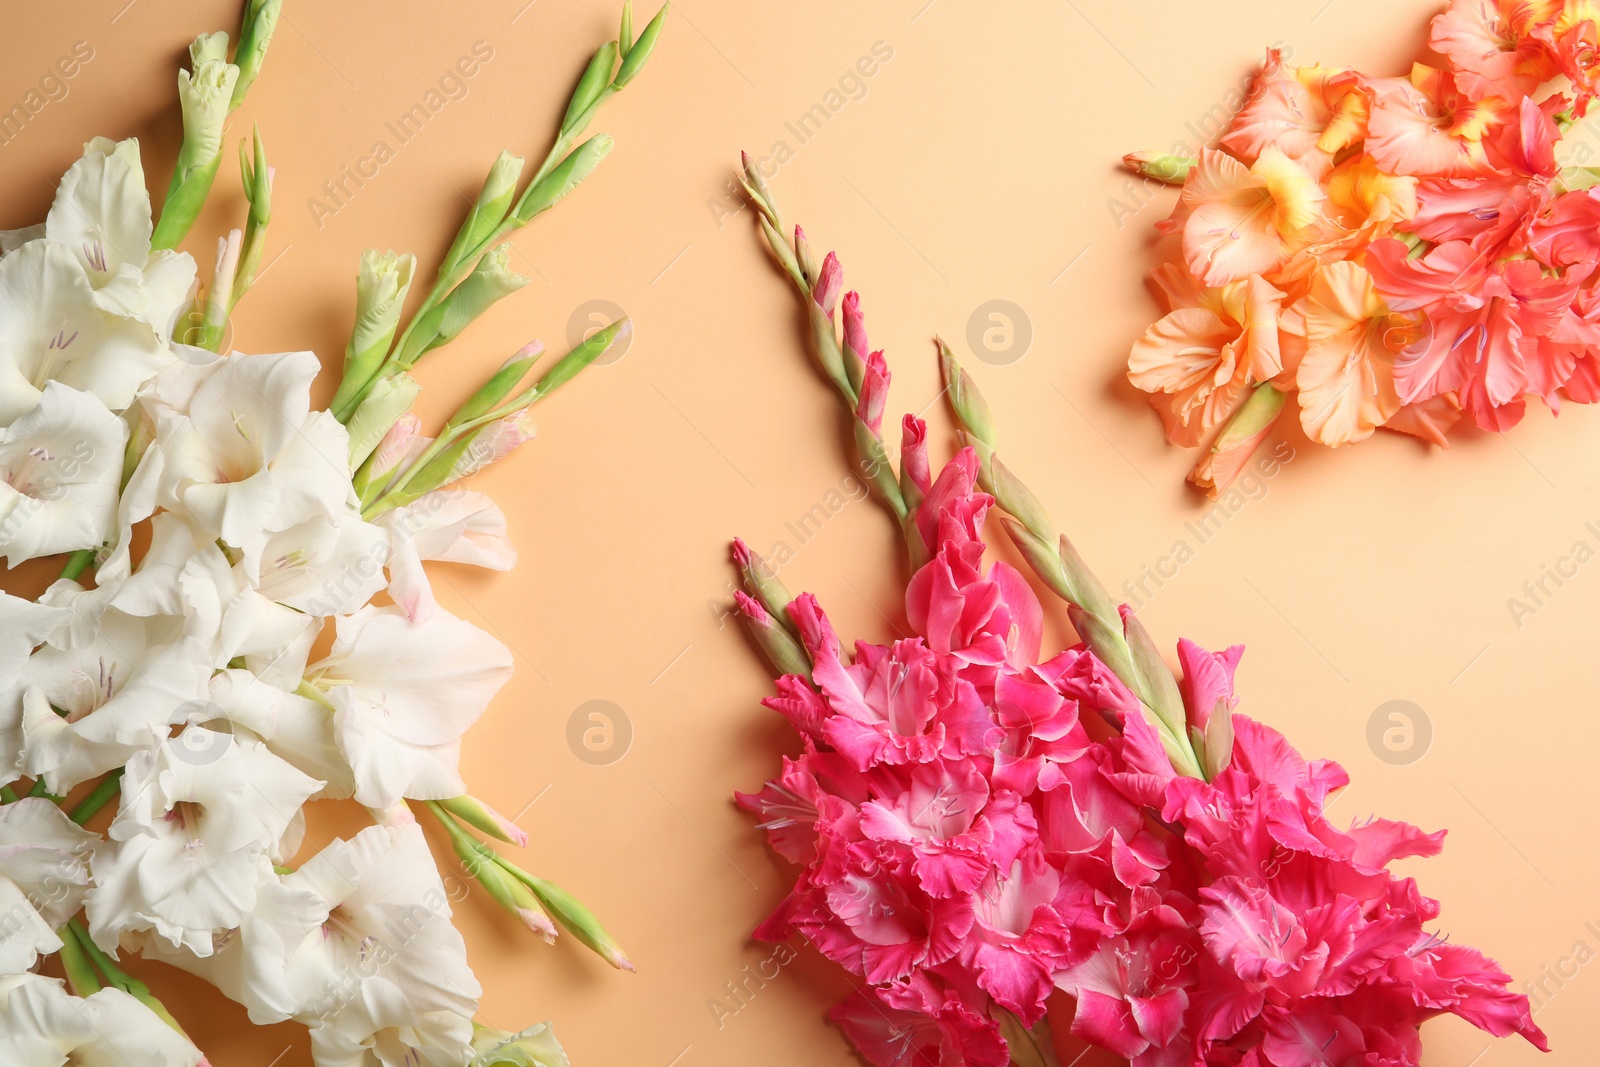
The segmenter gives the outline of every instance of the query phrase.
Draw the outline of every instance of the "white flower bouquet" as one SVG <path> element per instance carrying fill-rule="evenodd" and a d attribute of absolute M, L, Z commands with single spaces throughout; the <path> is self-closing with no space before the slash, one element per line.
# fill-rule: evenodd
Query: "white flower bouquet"
<path fill-rule="evenodd" d="M 486 838 L 524 846 L 527 835 L 470 795 L 457 767 L 462 738 L 512 672 L 510 652 L 493 637 L 434 603 L 424 562 L 439 559 L 507 571 L 517 561 L 499 507 L 461 482 L 533 436 L 529 410 L 627 334 L 626 319 L 597 332 L 541 373 L 538 344 L 519 350 L 431 437 L 413 410 L 418 362 L 528 280 L 508 269 L 505 238 L 576 188 L 612 148 L 606 135 L 579 140 L 598 109 L 641 71 L 660 33 L 665 7 L 635 37 L 626 5 L 618 38 L 599 47 L 577 84 L 548 155 L 525 183 L 523 159 L 502 152 L 414 314 L 402 314 L 418 265 L 411 254 L 365 252 L 341 384 L 328 410 L 313 410 L 310 390 L 321 365 L 314 353 L 223 354 L 229 312 L 256 282 L 274 183 L 259 130 L 238 155 L 249 215 L 221 240 L 208 278 L 180 248 L 222 167 L 227 118 L 260 72 L 282 0 L 249 0 L 230 59 L 227 33 L 201 35 L 178 79 L 184 135 L 161 212 L 153 212 L 137 140 L 92 139 L 66 174 L 43 224 L 0 233 L 0 556 L 9 564 L 64 554 L 62 576 L 35 600 L 0 593 L 0 1063 L 23 1066 L 110 1062 L 166 1067 L 204 1062 L 176 1020 L 120 962 L 135 953 L 197 974 L 246 1007 L 252 1022 L 302 1021 L 322 1067 L 566 1064 L 547 1024 L 509 1035 L 473 1023 L 479 991 L 417 813 L 442 822 L 457 859 L 491 897 L 548 940 L 564 928 L 619 969 L 632 965 L 591 913 L 565 891 L 509 862 Z M 307 803 L 339 799 L 366 807 L 375 825 L 302 858 Z M 39 973 L 52 956 L 66 982 Z"/>

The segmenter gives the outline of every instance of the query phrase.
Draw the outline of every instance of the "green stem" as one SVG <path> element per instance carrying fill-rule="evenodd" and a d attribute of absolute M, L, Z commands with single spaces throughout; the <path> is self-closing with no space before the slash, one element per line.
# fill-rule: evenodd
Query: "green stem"
<path fill-rule="evenodd" d="M 87 957 L 74 932 L 68 927 L 64 926 L 56 931 L 62 945 L 58 952 L 72 993 L 80 997 L 88 997 L 101 990 L 102 984 L 97 973 Z"/>
<path fill-rule="evenodd" d="M 83 952 L 105 978 L 106 983 L 125 992 L 141 1002 L 175 1031 L 187 1040 L 188 1035 L 159 999 L 150 993 L 147 985 L 124 972 L 111 957 L 96 945 L 81 919 L 75 917 L 69 921 L 67 929 L 76 939 Z"/>
<path fill-rule="evenodd" d="M 72 811 L 69 816 L 74 823 L 83 825 L 106 804 L 120 793 L 122 778 L 125 768 L 117 768 L 100 781 L 93 791 L 82 800 Z"/>
<path fill-rule="evenodd" d="M 0 803 L 8 804 L 16 802 L 19 798 L 15 791 L 8 785 L 0 786 Z"/>
<path fill-rule="evenodd" d="M 93 549 L 83 549 L 75 552 L 70 555 L 59 577 L 63 579 L 76 580 L 93 562 L 95 553 Z"/>

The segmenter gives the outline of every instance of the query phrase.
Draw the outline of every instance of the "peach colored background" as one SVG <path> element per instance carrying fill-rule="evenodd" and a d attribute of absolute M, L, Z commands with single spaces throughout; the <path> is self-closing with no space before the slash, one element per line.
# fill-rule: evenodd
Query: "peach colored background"
<path fill-rule="evenodd" d="M 790 880 L 728 795 L 759 783 L 792 740 L 757 703 L 767 684 L 751 649 L 713 610 L 727 593 L 726 538 L 799 548 L 782 577 L 820 595 L 844 634 L 883 640 L 899 625 L 897 540 L 875 505 L 849 504 L 803 546 L 785 528 L 843 482 L 842 439 L 833 399 L 803 359 L 790 295 L 755 238 L 749 213 L 720 219 L 738 149 L 794 151 L 772 183 L 788 214 L 840 255 L 896 372 L 891 414 L 926 406 L 938 390 L 929 337 L 950 337 L 1003 419 L 1005 451 L 1113 587 L 1165 557 L 1207 505 L 1181 486 L 1189 455 L 1163 447 L 1155 418 L 1117 379 L 1126 346 L 1156 311 L 1140 283 L 1167 191 L 1117 225 L 1109 202 L 1126 194 L 1114 161 L 1125 149 L 1168 146 L 1242 81 L 1263 46 L 1283 40 L 1297 58 L 1399 72 L 1422 42 L 1429 0 L 1253 0 L 1223 4 L 893 2 L 784 4 L 683 0 L 647 72 L 599 118 L 617 151 L 575 196 L 516 238 L 514 264 L 535 278 L 420 373 L 437 413 L 530 336 L 561 348 L 574 308 L 600 298 L 628 309 L 638 332 L 624 360 L 591 371 L 540 412 L 541 440 L 477 482 L 505 506 L 523 562 L 511 576 L 437 569 L 442 601 L 516 649 L 518 672 L 466 743 L 468 781 L 532 834 L 526 865 L 582 895 L 639 962 L 639 975 L 614 974 L 573 944 L 537 944 L 476 893 L 457 906 L 490 1021 L 506 1028 L 550 1017 L 578 1064 L 652 1067 L 852 1062 L 822 1013 L 846 988 L 835 968 L 804 954 L 719 1027 L 707 1002 L 773 951 L 746 940 Z M 1243 701 L 1310 753 L 1339 759 L 1356 779 L 1334 811 L 1352 818 L 1375 812 L 1452 830 L 1444 856 L 1408 867 L 1445 906 L 1442 929 L 1495 955 L 1522 980 L 1551 974 L 1538 1018 L 1559 1050 L 1544 1063 L 1587 1063 L 1600 1015 L 1600 968 L 1578 965 L 1600 947 L 1600 871 L 1592 831 L 1599 735 L 1594 670 L 1600 563 L 1589 564 L 1519 629 L 1506 601 L 1581 541 L 1600 546 L 1599 411 L 1573 407 L 1557 422 L 1540 410 L 1506 438 L 1469 434 L 1443 455 L 1389 435 L 1335 456 L 1289 436 L 1297 457 L 1157 592 L 1142 614 L 1161 641 L 1244 642 Z M 236 341 L 248 352 L 312 347 L 328 361 L 342 353 L 363 246 L 442 252 L 488 162 L 501 147 L 539 154 L 587 52 L 612 33 L 617 0 L 290 3 L 267 64 L 229 141 L 260 121 L 278 177 L 268 272 L 236 314 Z M 90 134 L 139 135 L 161 190 L 178 136 L 173 70 L 194 32 L 236 26 L 238 2 L 12 5 L 0 54 L 0 107 L 10 108 L 80 39 L 96 56 L 0 154 L 0 226 L 42 218 L 55 180 Z M 189 981 L 144 968 L 220 1067 L 310 1064 L 304 1033 L 290 1024 L 263 1031 Z M 495 56 L 347 205 L 316 223 L 307 201 L 352 164 L 478 40 Z M 630 752 L 609 767 L 581 763 L 565 742 L 568 715 L 594 698 L 620 705 L 635 730 Z M 1002 367 L 975 359 L 964 342 L 973 309 L 996 297 L 1025 308 L 1034 336 L 1025 357 Z M 1369 715 L 1394 698 L 1415 702 L 1432 721 L 1432 749 L 1405 767 L 1380 761 L 1365 740 Z M 1500 1067 L 1538 1062 L 1533 1051 L 1445 1020 L 1425 1028 L 1429 1065 Z M 786 129 L 879 42 L 894 54 L 808 143 Z M 191 251 L 243 216 L 230 158 Z"/>

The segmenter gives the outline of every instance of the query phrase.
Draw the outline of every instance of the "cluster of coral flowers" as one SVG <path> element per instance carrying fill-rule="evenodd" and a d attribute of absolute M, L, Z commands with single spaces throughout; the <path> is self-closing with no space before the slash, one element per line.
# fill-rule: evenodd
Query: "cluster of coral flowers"
<path fill-rule="evenodd" d="M 1517 424 L 1531 396 L 1558 410 L 1563 399 L 1585 404 L 1600 399 L 1600 188 L 1600 172 L 1584 166 L 1594 150 L 1576 130 L 1600 84 L 1593 61 L 1600 18 L 1591 4 L 1570 0 L 1455 0 L 1432 21 L 1430 43 L 1442 65 L 1415 64 L 1407 77 L 1374 77 L 1352 69 L 1286 66 L 1272 50 L 1220 144 L 1193 158 L 1136 153 L 1125 158 L 1136 172 L 1183 186 L 1175 212 L 1158 228 L 1181 237 L 1181 262 L 1158 266 L 1152 279 L 1169 309 L 1132 347 L 1128 373 L 1133 384 L 1150 395 L 1172 443 L 1195 447 L 1223 426 L 1191 478 L 1204 488 L 1223 488 L 1295 396 L 1305 435 L 1329 447 L 1364 440 L 1381 426 L 1441 445 L 1459 419 L 1495 432 Z"/>
<path fill-rule="evenodd" d="M 850 409 L 864 469 L 904 528 L 914 566 L 903 608 L 913 635 L 885 646 L 858 641 L 848 653 L 812 596 L 790 597 L 762 559 L 735 543 L 749 593 L 737 596 L 742 617 L 781 676 L 767 704 L 794 725 L 802 748 L 762 790 L 738 798 L 761 822 L 775 851 L 800 868 L 796 886 L 756 935 L 774 941 L 797 933 L 863 982 L 831 1016 L 869 1061 L 882 1067 L 1049 1062 L 1050 1029 L 1069 1032 L 1144 1067 L 1214 1064 L 1284 1067 L 1416 1065 L 1422 1056 L 1418 1024 L 1451 1013 L 1495 1035 L 1519 1034 L 1544 1049 L 1527 1002 L 1495 963 L 1434 929 L 1440 906 L 1388 867 L 1396 859 L 1437 854 L 1444 836 L 1380 818 L 1341 829 L 1325 816 L 1328 799 L 1349 780 L 1336 763 L 1306 760 L 1276 731 L 1235 711 L 1234 673 L 1242 647 L 1216 654 L 1182 641 L 1175 678 L 1132 613 L 1112 602 L 1028 491 L 995 455 L 992 421 L 972 382 L 943 350 L 946 387 L 968 446 L 931 478 L 923 421 L 906 416 L 897 478 L 878 432 L 890 375 L 880 352 L 867 354 L 858 300 L 847 295 L 843 344 L 833 337 L 838 260 L 814 267 L 802 239 L 782 244 L 769 192 L 753 172 L 749 182 L 775 247 L 809 307 L 819 355 Z M 1044 610 L 1025 575 L 1002 560 L 985 564 L 987 531 L 997 516 L 1042 583 L 1063 599 L 1083 643 L 1047 657 L 1040 647 Z"/>
<path fill-rule="evenodd" d="M 196 218 L 220 162 L 223 123 L 258 67 L 279 8 L 272 0 L 251 0 L 232 60 L 226 34 L 201 36 L 179 78 L 185 137 L 161 217 L 153 211 L 138 143 L 94 138 L 63 178 L 46 221 L 0 234 L 0 559 L 8 566 L 70 553 L 61 576 L 36 599 L 0 594 L 0 1063 L 30 1067 L 96 1063 L 188 1067 L 204 1061 L 173 1015 L 123 968 L 134 953 L 194 972 L 246 1007 L 253 1023 L 305 1023 L 318 1067 L 564 1067 L 567 1058 L 545 1023 L 510 1034 L 474 1022 L 480 993 L 440 870 L 456 866 L 547 941 L 564 928 L 620 969 L 632 966 L 588 910 L 556 885 L 520 869 L 484 838 L 525 846 L 526 834 L 470 795 L 458 767 L 463 738 L 512 674 L 512 655 L 500 641 L 434 602 L 425 560 L 509 570 L 517 560 L 499 507 L 460 483 L 531 436 L 530 409 L 627 333 L 626 319 L 598 332 L 540 374 L 540 346 L 519 350 L 431 437 L 411 408 L 421 386 L 408 371 L 527 279 L 507 271 L 504 238 L 569 192 L 600 161 L 611 139 L 576 140 L 600 103 L 620 89 L 648 57 L 661 21 L 602 46 L 584 74 L 548 158 L 520 195 L 524 160 L 503 152 L 414 316 L 402 323 L 415 257 L 367 252 L 361 262 L 354 329 L 332 410 L 313 405 L 314 353 L 223 354 L 228 313 L 256 279 L 273 180 L 260 136 L 241 155 L 249 223 L 220 240 L 216 271 L 205 280 L 177 245 Z M 326 799 L 365 808 L 367 826 L 345 839 L 306 841 L 307 804 Z M 417 815 L 439 822 L 450 847 L 435 860 Z"/>

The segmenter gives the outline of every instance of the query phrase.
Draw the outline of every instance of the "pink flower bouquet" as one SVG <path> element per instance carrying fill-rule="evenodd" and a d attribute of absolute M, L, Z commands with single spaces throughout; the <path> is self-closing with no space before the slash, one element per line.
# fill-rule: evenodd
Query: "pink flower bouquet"
<path fill-rule="evenodd" d="M 1432 63 L 1417 62 L 1406 77 L 1373 77 L 1353 69 L 1286 65 L 1277 49 L 1269 51 L 1246 101 L 1214 148 L 1171 155 L 1134 153 L 1124 161 L 1146 178 L 1183 185 L 1175 211 L 1157 228 L 1181 236 L 1181 262 L 1162 264 L 1151 279 L 1169 309 L 1132 347 L 1127 374 L 1159 411 L 1171 443 L 1192 447 L 1213 439 L 1190 480 L 1213 491 L 1226 487 L 1295 394 L 1304 433 L 1331 448 L 1365 439 L 1384 427 L 1440 445 L 1462 416 L 1482 430 L 1504 431 L 1522 419 L 1530 395 L 1557 411 L 1563 398 L 1585 404 L 1600 398 L 1600 189 L 1600 168 L 1586 166 L 1595 150 L 1581 122 L 1600 84 L 1595 9 L 1573 1 L 1454 0 L 1431 25 Z"/>
<path fill-rule="evenodd" d="M 791 246 L 765 183 L 746 159 L 746 184 L 771 247 L 803 299 L 822 366 L 848 408 L 863 473 L 903 528 L 913 570 L 904 598 L 911 637 L 885 645 L 858 641 L 849 654 L 813 596 L 791 597 L 761 556 L 734 542 L 748 591 L 737 594 L 738 612 L 781 677 L 766 703 L 799 733 L 799 753 L 756 793 L 738 796 L 798 873 L 795 886 L 755 936 L 776 941 L 797 933 L 861 980 L 831 1017 L 869 1061 L 880 1066 L 1054 1064 L 1053 1037 L 1069 1033 L 1140 1065 L 1221 1064 L 1249 1067 L 1371 1067 L 1420 1063 L 1419 1023 L 1452 1013 L 1494 1035 L 1519 1034 L 1543 1050 L 1546 1040 L 1504 972 L 1484 955 L 1433 930 L 1440 905 L 1388 869 L 1394 859 L 1437 854 L 1444 835 L 1383 819 L 1336 828 L 1324 807 L 1349 778 L 1334 762 L 1304 759 L 1278 731 L 1235 712 L 1234 676 L 1242 647 L 1215 654 L 1183 640 L 1176 678 L 1131 610 L 1112 601 L 1026 488 L 995 455 L 995 425 L 973 382 L 940 344 L 947 393 L 965 445 L 937 474 L 929 462 L 925 422 L 905 416 L 897 470 L 881 432 L 890 373 L 881 352 L 870 352 L 857 294 L 844 295 L 842 339 L 836 328 L 842 271 L 831 253 L 818 268 L 799 229 Z M 1046 589 L 1062 599 L 1082 643 L 1050 655 L 1040 648 L 1044 610 L 1028 578 L 1003 560 L 984 563 L 995 519 Z"/>

